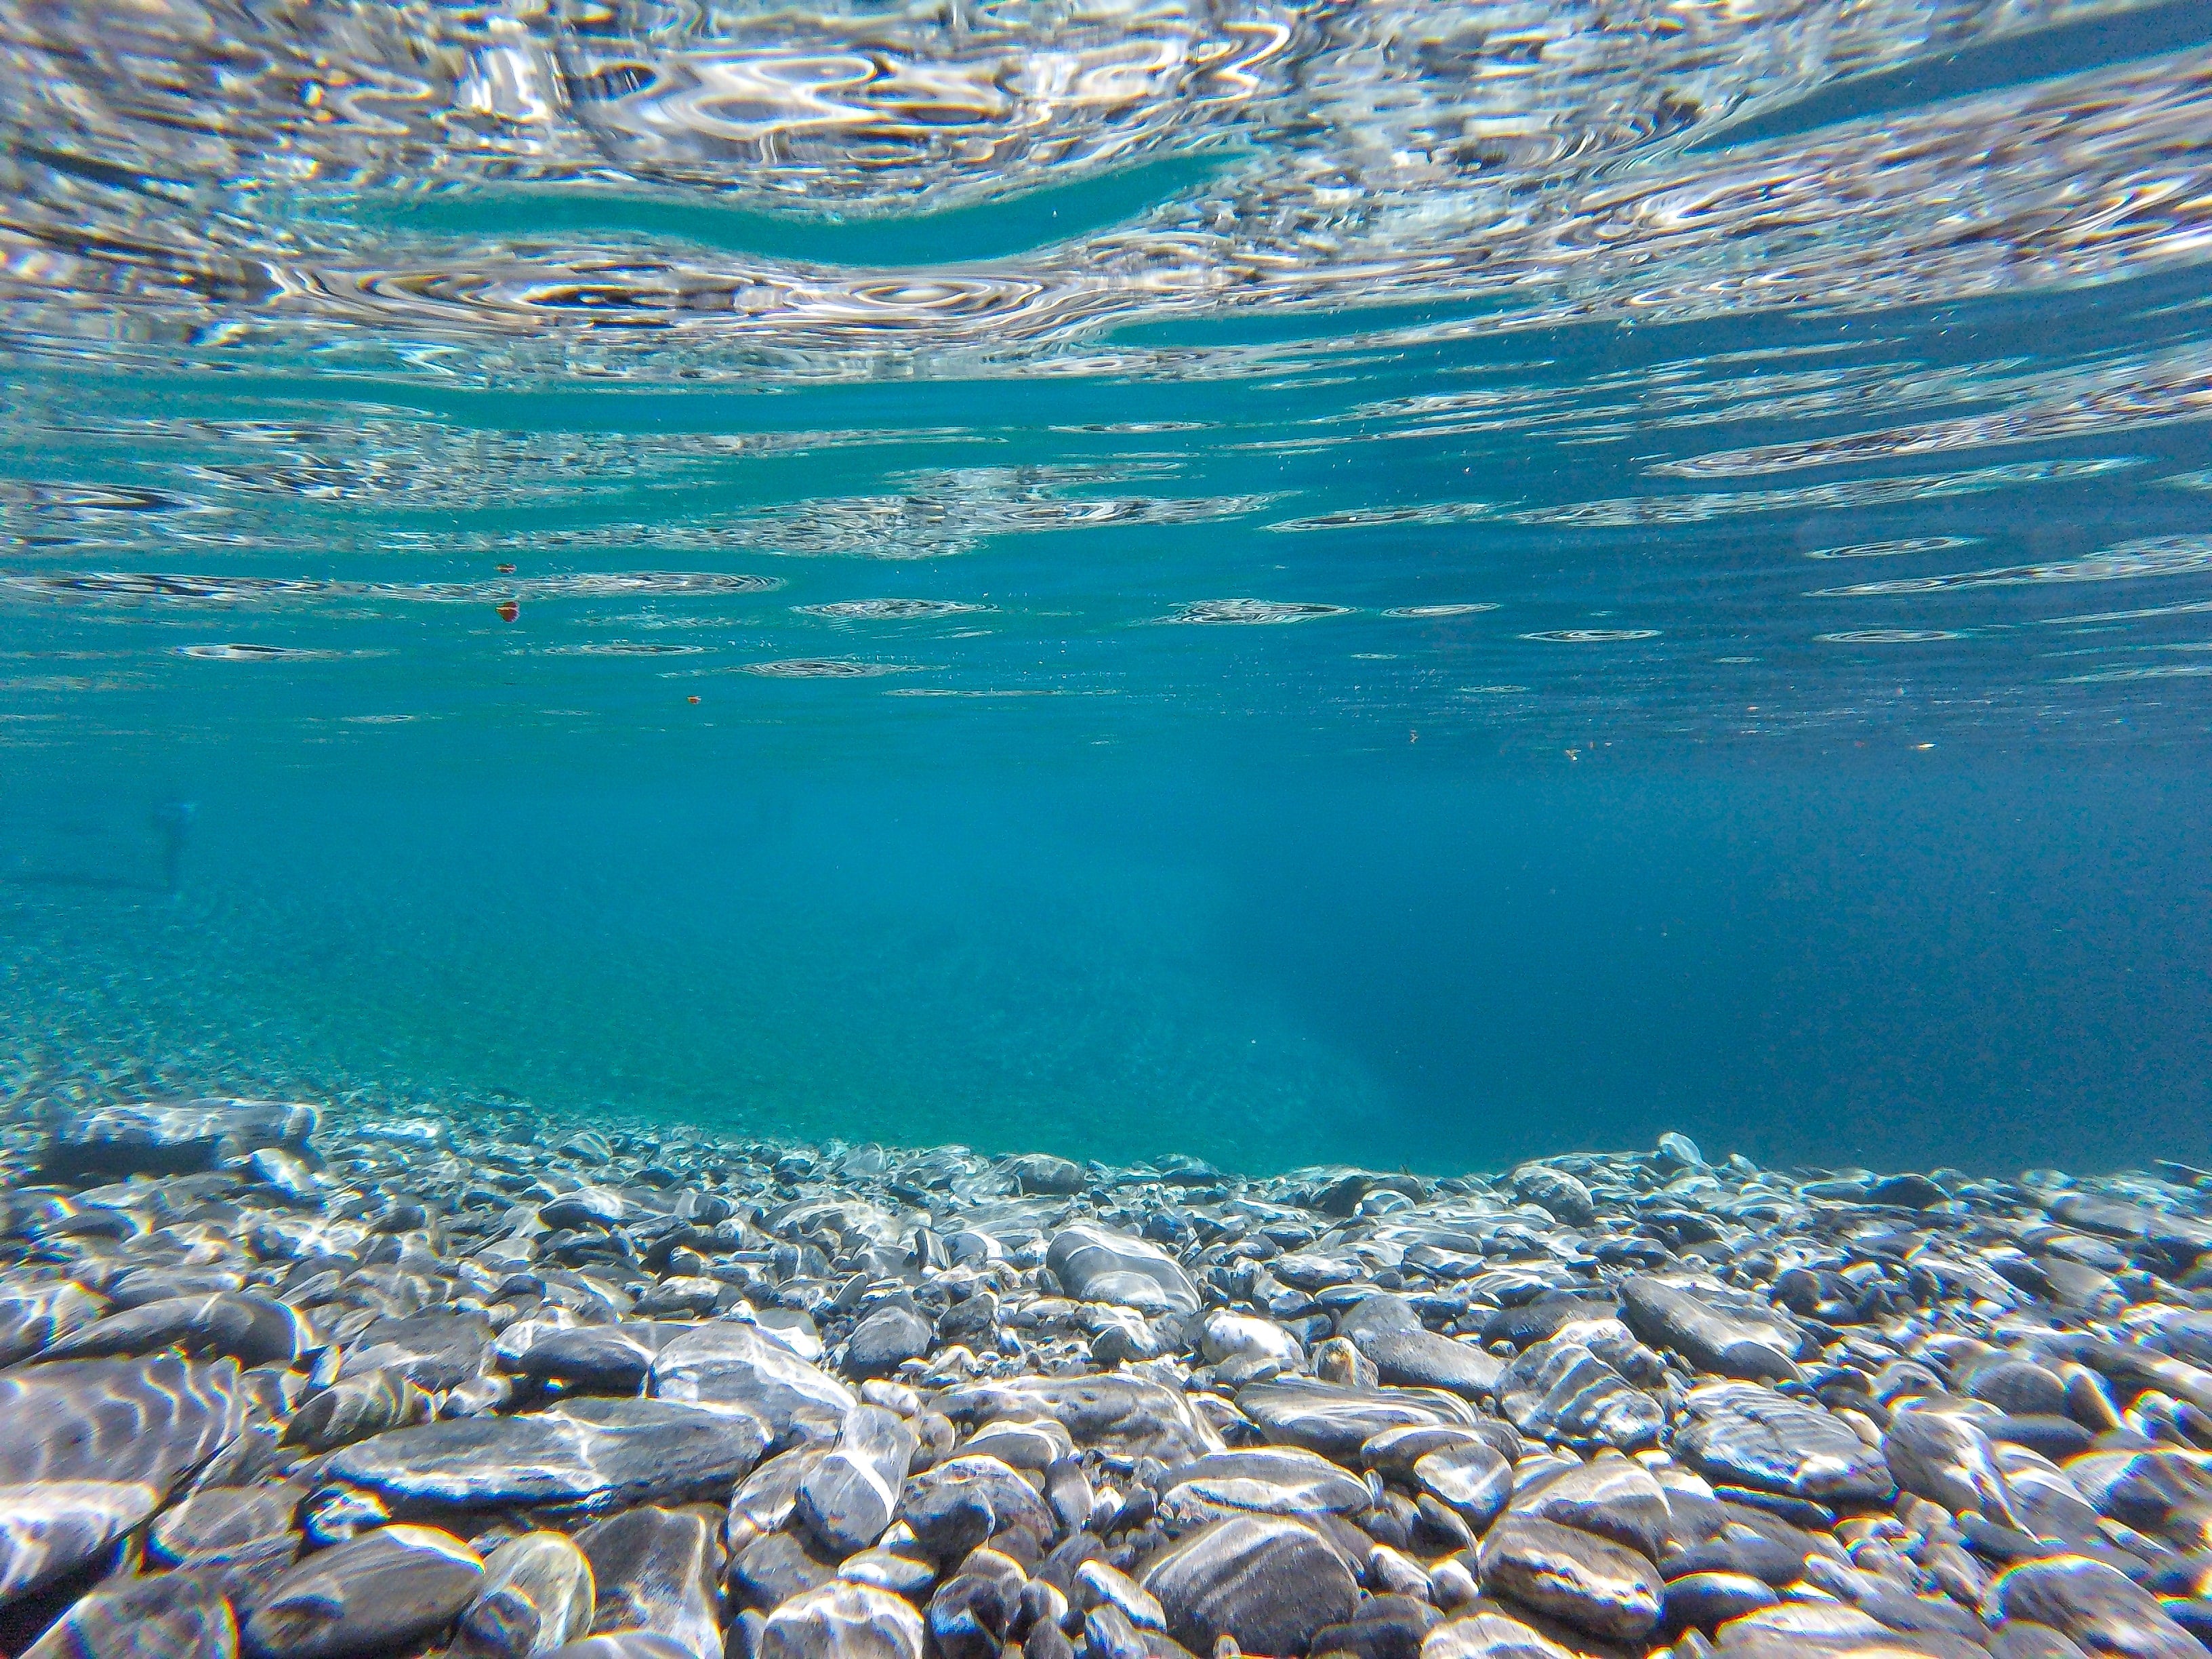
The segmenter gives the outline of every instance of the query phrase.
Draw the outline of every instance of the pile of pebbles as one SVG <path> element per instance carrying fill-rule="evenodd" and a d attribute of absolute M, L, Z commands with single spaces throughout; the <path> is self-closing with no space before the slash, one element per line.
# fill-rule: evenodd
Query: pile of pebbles
<path fill-rule="evenodd" d="M 1329 1655 L 1373 1659 L 2203 1659 L 2212 1602 L 2212 1176 L 2174 1164 L 2130 1176 L 1778 1174 L 1666 1135 L 1651 1152 L 1551 1158 L 1493 1177 L 1425 1178 L 1333 1167 L 1249 1180 L 1183 1160 L 1116 1169 L 1048 1157 L 719 1141 L 690 1129 L 553 1124 L 520 1112 L 397 1119 L 286 1103 L 209 1100 L 94 1105 L 0 1132 L 0 1652 L 34 1659 L 1167 1659 Z"/>

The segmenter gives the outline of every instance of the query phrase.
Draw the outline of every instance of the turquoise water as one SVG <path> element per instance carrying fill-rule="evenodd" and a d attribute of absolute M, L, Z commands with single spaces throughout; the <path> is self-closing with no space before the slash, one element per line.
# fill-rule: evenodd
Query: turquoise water
<path fill-rule="evenodd" d="M 15 1097 L 191 1087 L 659 1115 L 783 1134 L 1045 1149 L 1115 1159 L 1183 1151 L 1255 1170 L 1329 1158 L 1440 1170 L 1682 1130 L 1771 1161 L 2009 1169 L 2212 1156 L 2207 742 L 2212 715 L 2212 30 L 2197 6 L 1881 4 L 1763 15 L 1449 6 L 1144 8 L 1105 21 L 1042 10 L 731 8 L 10 13 L 0 294 L 0 1065 Z"/>

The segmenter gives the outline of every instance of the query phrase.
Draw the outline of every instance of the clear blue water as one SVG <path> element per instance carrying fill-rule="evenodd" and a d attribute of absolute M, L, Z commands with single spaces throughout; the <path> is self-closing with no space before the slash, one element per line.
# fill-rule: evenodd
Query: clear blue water
<path fill-rule="evenodd" d="M 1816 4 L 1766 15 L 1482 5 L 895 10 L 608 7 L 153 11 L 8 7 L 0 336 L 0 1088 L 14 1097 L 187 1086 L 652 1115 L 791 1136 L 1439 1170 L 1687 1132 L 1773 1162 L 2009 1170 L 2212 1157 L 2212 26 L 2197 6 Z"/>

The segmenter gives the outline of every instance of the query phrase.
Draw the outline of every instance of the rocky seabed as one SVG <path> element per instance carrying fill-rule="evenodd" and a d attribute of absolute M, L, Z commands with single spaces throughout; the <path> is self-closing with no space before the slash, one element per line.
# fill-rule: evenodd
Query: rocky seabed
<path fill-rule="evenodd" d="M 54 1109 L 0 1133 L 0 1653 L 27 1659 L 1217 1659 L 1233 1655 L 1405 1659 L 2204 1659 L 2212 1604 L 2212 1176 L 2178 1164 L 2112 1177 L 1774 1173 L 1668 1135 L 1650 1152 L 1551 1158 L 1496 1176 L 1434 1180 L 1335 1168 L 1246 1180 L 1183 1160 L 1116 1169 L 1047 1157 L 720 1141 L 688 1128 L 557 1123 L 514 1110 L 447 1119 L 205 1098 Z"/>

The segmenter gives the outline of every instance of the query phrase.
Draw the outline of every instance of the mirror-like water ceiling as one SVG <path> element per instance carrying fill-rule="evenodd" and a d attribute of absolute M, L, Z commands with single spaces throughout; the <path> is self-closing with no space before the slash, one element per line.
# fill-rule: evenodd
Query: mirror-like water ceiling
<path fill-rule="evenodd" d="M 2212 1615 L 2212 11 L 2200 0 L 939 0 L 0 3 L 0 1655 L 63 1659 L 2203 1659 Z"/>

